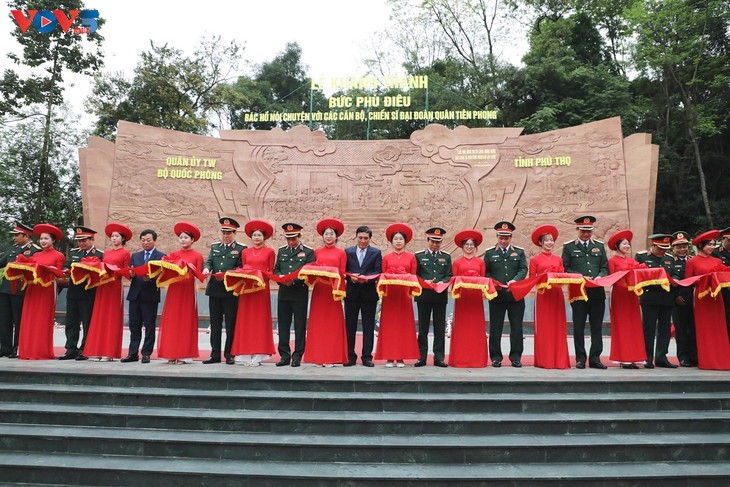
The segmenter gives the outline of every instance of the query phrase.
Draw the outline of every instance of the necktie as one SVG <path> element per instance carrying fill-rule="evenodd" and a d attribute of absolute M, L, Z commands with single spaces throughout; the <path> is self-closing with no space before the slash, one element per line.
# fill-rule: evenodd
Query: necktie
<path fill-rule="evenodd" d="M 150 257 L 151 253 L 150 251 L 145 251 L 144 259 L 144 263 L 147 263 Z"/>
<path fill-rule="evenodd" d="M 588 250 L 588 242 L 583 242 L 583 246 L 585 251 L 587 252 Z"/>
<path fill-rule="evenodd" d="M 364 258 L 365 251 L 363 249 L 359 249 L 358 252 L 358 261 L 360 266 L 362 265 Z"/>

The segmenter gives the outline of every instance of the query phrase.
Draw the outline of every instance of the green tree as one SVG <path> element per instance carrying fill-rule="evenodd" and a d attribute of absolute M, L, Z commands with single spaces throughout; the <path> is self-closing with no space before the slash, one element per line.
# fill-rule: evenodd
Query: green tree
<path fill-rule="evenodd" d="M 101 49 L 103 38 L 98 31 L 88 34 L 76 33 L 72 29 L 67 32 L 58 27 L 49 33 L 39 33 L 31 26 L 24 34 L 18 27 L 10 33 L 23 50 L 20 54 L 11 52 L 7 55 L 15 64 L 30 68 L 30 75 L 24 77 L 14 70 L 6 70 L 0 83 L 0 115 L 12 115 L 16 120 L 31 117 L 41 119 L 43 130 L 38 136 L 41 146 L 31 163 L 37 166 L 38 187 L 47 189 L 55 177 L 50 161 L 54 145 L 62 142 L 53 139 L 55 112 L 63 102 L 64 86 L 64 74 L 68 72 L 89 75 L 103 66 L 103 55 Z M 78 0 L 70 0 L 62 4 L 33 0 L 15 0 L 10 2 L 11 9 L 17 9 L 25 13 L 29 10 L 60 9 L 65 11 L 85 9 L 84 3 Z M 38 221 L 52 216 L 44 213 L 46 195 L 42 192 L 33 193 L 33 198 L 24 202 L 32 208 L 27 220 Z M 104 25 L 103 19 L 98 19 L 99 29 Z"/>
<path fill-rule="evenodd" d="M 179 49 L 165 45 L 160 46 L 151 42 L 150 50 L 142 53 L 131 80 L 126 79 L 122 73 L 104 74 L 98 73 L 94 79 L 93 95 L 88 103 L 89 109 L 97 118 L 94 131 L 96 135 L 113 140 L 116 134 L 116 127 L 119 120 L 125 120 L 163 128 L 201 134 L 207 134 L 224 125 L 224 114 L 233 96 L 227 83 L 237 75 L 242 49 L 234 40 L 225 45 L 219 36 L 201 40 L 192 56 L 187 56 Z"/>

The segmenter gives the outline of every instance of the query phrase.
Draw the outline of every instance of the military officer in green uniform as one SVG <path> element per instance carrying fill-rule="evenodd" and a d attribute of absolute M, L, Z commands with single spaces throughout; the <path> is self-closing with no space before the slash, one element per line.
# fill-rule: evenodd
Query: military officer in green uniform
<path fill-rule="evenodd" d="M 674 305 L 672 313 L 672 319 L 675 326 L 676 334 L 677 356 L 682 367 L 696 367 L 698 362 L 693 304 L 693 286 L 675 288 Z M 689 251 L 688 232 L 678 231 L 673 234 L 671 243 L 673 258 L 672 277 L 677 280 L 685 279 L 685 269 Z"/>
<path fill-rule="evenodd" d="M 308 289 L 303 280 L 299 279 L 293 279 L 280 284 L 278 294 L 278 301 L 277 314 L 279 339 L 278 350 L 280 359 L 275 366 L 285 366 L 291 363 L 291 367 L 299 367 L 304 352 L 305 344 L 308 301 Z M 314 250 L 304 245 L 300 242 L 302 226 L 295 223 L 285 223 L 282 227 L 287 244 L 278 249 L 275 266 L 274 273 L 281 276 L 289 274 L 315 261 Z M 292 318 L 294 319 L 295 347 L 293 354 L 290 347 L 290 337 Z"/>
<path fill-rule="evenodd" d="M 19 254 L 27 257 L 41 250 L 39 246 L 32 243 L 32 228 L 17 221 L 10 233 L 15 243 L 0 257 L 0 357 L 17 358 L 18 341 L 24 297 L 24 292 L 19 280 L 14 287 L 9 280 L 4 279 L 4 269 L 8 263 L 15 262 Z"/>
<path fill-rule="evenodd" d="M 524 347 L 523 340 L 523 323 L 525 307 L 524 300 L 516 301 L 510 291 L 499 288 L 497 297 L 489 301 L 489 353 L 494 367 L 500 367 L 503 357 L 501 345 L 505 314 L 507 314 L 510 324 L 510 349 L 509 356 L 512 366 L 518 368 L 522 366 L 521 361 Z M 523 248 L 515 246 L 511 243 L 513 233 L 516 228 L 510 221 L 500 221 L 494 227 L 499 242 L 492 248 L 487 249 L 484 255 L 484 259 L 486 266 L 486 276 L 506 285 L 524 279 L 528 272 L 527 260 Z"/>
<path fill-rule="evenodd" d="M 713 255 L 721 259 L 724 266 L 730 266 L 730 227 L 720 230 L 721 238 L 721 245 L 717 246 L 713 252 Z M 725 310 L 726 323 L 730 337 L 730 289 L 724 287 L 721 292 L 722 294 Z"/>
<path fill-rule="evenodd" d="M 77 285 L 70 281 L 67 290 L 67 299 L 65 333 L 66 337 L 65 352 L 58 360 L 85 360 L 89 359 L 82 353 L 88 333 L 90 320 L 92 315 L 96 289 L 85 290 L 85 282 Z M 79 226 L 74 229 L 74 237 L 78 247 L 71 250 L 65 264 L 65 273 L 70 273 L 71 263 L 79 262 L 84 258 L 95 257 L 103 261 L 103 252 L 94 246 L 94 237 L 97 232 L 87 227 Z M 83 326 L 83 337 L 79 347 L 80 330 Z"/>
<path fill-rule="evenodd" d="M 227 364 L 231 365 L 235 364 L 235 358 L 231 353 L 231 348 L 235 331 L 235 325 L 238 306 L 238 299 L 231 291 L 227 291 L 222 277 L 210 277 L 206 289 L 206 294 L 209 300 L 211 356 L 202 362 L 206 364 L 220 363 L 223 321 L 225 321 L 226 338 L 223 353 Z M 240 225 L 234 218 L 224 217 L 219 219 L 221 238 L 221 242 L 214 242 L 211 246 L 208 257 L 204 264 L 203 274 L 207 276 L 235 269 L 242 266 L 242 251 L 247 247 L 235 241 L 236 232 Z"/>
<path fill-rule="evenodd" d="M 650 369 L 656 367 L 675 368 L 678 366 L 670 362 L 667 357 L 670 340 L 672 311 L 674 306 L 674 292 L 665 290 L 659 285 L 652 285 L 644 288 L 643 294 L 639 297 L 641 310 L 647 359 L 644 366 Z M 638 252 L 634 259 L 640 264 L 644 264 L 649 268 L 663 267 L 668 275 L 672 274 L 675 259 L 666 253 L 671 247 L 672 236 L 665 234 L 653 234 L 649 236 L 651 243 L 651 250 Z M 654 348 L 655 336 L 656 338 L 656 354 Z"/>
<path fill-rule="evenodd" d="M 445 360 L 445 345 L 446 311 L 448 296 L 446 291 L 438 293 L 431 289 L 423 289 L 420 296 L 415 297 L 418 311 L 418 342 L 420 354 L 420 358 L 415 364 L 416 368 L 426 365 L 428 350 L 428 337 L 431 319 L 433 314 L 433 322 L 434 336 L 433 345 L 434 365 L 440 367 L 447 367 Z M 417 276 L 430 283 L 441 283 L 448 282 L 452 276 L 452 263 L 450 254 L 439 249 L 446 231 L 442 228 L 434 227 L 426 231 L 428 248 L 415 254 L 417 265 Z"/>
<path fill-rule="evenodd" d="M 584 369 L 588 357 L 589 368 L 602 369 L 608 368 L 600 361 L 600 356 L 603 350 L 602 331 L 606 297 L 603 287 L 592 287 L 585 289 L 587 296 L 587 301 L 578 300 L 571 303 L 572 312 L 574 343 L 576 358 L 576 368 Z M 593 238 L 593 231 L 596 218 L 588 214 L 575 219 L 577 234 L 577 238 L 563 244 L 562 259 L 566 273 L 575 273 L 583 275 L 587 279 L 594 279 L 608 274 L 608 260 L 604 244 L 600 241 Z M 585 328 L 586 320 L 590 322 L 591 340 L 590 351 L 587 358 L 585 345 Z"/>

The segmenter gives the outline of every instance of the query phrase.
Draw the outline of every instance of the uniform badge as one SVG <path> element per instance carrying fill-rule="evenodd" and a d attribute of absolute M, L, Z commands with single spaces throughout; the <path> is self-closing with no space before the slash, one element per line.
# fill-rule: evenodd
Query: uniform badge
<path fill-rule="evenodd" d="M 230 252 L 230 255 L 236 255 L 240 253 L 236 250 L 234 250 Z"/>
<path fill-rule="evenodd" d="M 297 257 L 305 257 L 306 254 L 303 252 L 299 252 L 297 255 Z"/>
<path fill-rule="evenodd" d="M 447 261 L 443 258 L 439 258 L 438 261 L 439 262 L 443 263 Z"/>
<path fill-rule="evenodd" d="M 515 252 L 512 252 L 510 255 L 510 257 L 516 257 L 519 255 Z"/>
<path fill-rule="evenodd" d="M 592 248 L 591 251 L 593 253 L 600 253 L 600 249 L 598 248 Z"/>

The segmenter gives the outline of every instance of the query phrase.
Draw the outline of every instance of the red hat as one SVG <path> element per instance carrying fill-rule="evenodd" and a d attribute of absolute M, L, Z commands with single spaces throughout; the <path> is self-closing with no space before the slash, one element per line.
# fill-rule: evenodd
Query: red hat
<path fill-rule="evenodd" d="M 483 242 L 483 237 L 481 233 L 475 230 L 471 229 L 465 229 L 460 231 L 455 235 L 454 240 L 457 246 L 462 247 L 464 242 L 469 239 L 474 240 L 475 246 L 479 246 Z"/>
<path fill-rule="evenodd" d="M 621 241 L 626 240 L 631 241 L 633 237 L 633 232 L 629 229 L 623 229 L 616 232 L 608 239 L 607 246 L 611 249 L 616 249 L 616 245 Z"/>
<path fill-rule="evenodd" d="M 573 221 L 576 223 L 576 228 L 580 230 L 593 230 L 593 225 L 596 221 L 595 217 L 589 215 L 585 215 L 577 218 Z"/>
<path fill-rule="evenodd" d="M 244 227 L 244 231 L 247 236 L 251 237 L 254 231 L 261 231 L 264 235 L 264 240 L 269 238 L 274 234 L 274 229 L 272 224 L 264 220 L 258 219 L 254 219 L 246 223 Z"/>
<path fill-rule="evenodd" d="M 719 230 L 710 230 L 696 236 L 692 241 L 692 244 L 696 246 L 704 241 L 715 240 L 720 237 L 721 233 Z"/>
<path fill-rule="evenodd" d="M 190 223 L 186 222 L 178 222 L 174 227 L 174 233 L 179 236 L 182 232 L 186 232 L 192 235 L 193 241 L 197 241 L 201 238 L 201 233 L 199 229 L 194 225 Z"/>
<path fill-rule="evenodd" d="M 105 228 L 105 232 L 107 236 L 111 238 L 111 234 L 114 232 L 120 233 L 119 234 L 124 237 L 125 241 L 131 240 L 133 234 L 131 230 L 125 225 L 117 222 L 113 222 L 108 224 Z"/>
<path fill-rule="evenodd" d="M 47 233 L 55 237 L 57 241 L 61 239 L 63 235 L 61 230 L 57 227 L 53 225 L 45 223 L 41 223 L 33 226 L 33 234 L 38 237 L 43 233 Z"/>
<path fill-rule="evenodd" d="M 87 227 L 79 226 L 74 229 L 75 234 L 74 237 L 75 240 L 80 240 L 89 238 L 93 238 L 97 232 Z"/>
<path fill-rule="evenodd" d="M 553 238 L 553 240 L 556 240 L 558 236 L 558 229 L 554 225 L 548 224 L 544 224 L 537 227 L 532 233 L 531 237 L 532 241 L 536 246 L 540 246 L 539 238 L 543 235 L 550 234 Z"/>
<path fill-rule="evenodd" d="M 408 225 L 404 223 L 393 223 L 386 228 L 386 237 L 388 241 L 392 241 L 392 239 L 395 233 L 402 233 L 405 237 L 406 244 L 412 239 L 413 233 L 412 229 Z"/>
<path fill-rule="evenodd" d="M 235 232 L 241 225 L 235 220 L 229 217 L 224 217 L 219 219 L 220 229 L 221 231 L 230 232 Z"/>
<path fill-rule="evenodd" d="M 20 222 L 15 222 L 14 225 L 13 229 L 9 230 L 11 234 L 24 234 L 28 236 L 32 236 L 33 232 L 33 228 L 30 227 Z"/>
<path fill-rule="evenodd" d="M 327 228 L 332 228 L 335 232 L 338 237 L 344 232 L 344 223 L 338 219 L 332 218 L 326 218 L 319 221 L 316 228 L 318 233 L 322 235 Z"/>

